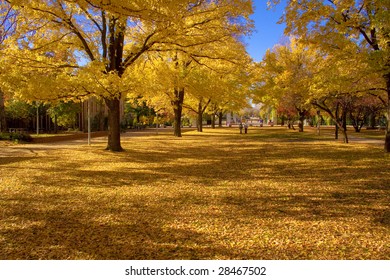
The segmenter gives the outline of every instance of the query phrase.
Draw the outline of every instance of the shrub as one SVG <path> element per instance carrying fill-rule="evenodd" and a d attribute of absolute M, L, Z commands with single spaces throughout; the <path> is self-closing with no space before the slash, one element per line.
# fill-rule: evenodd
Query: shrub
<path fill-rule="evenodd" d="M 3 132 L 4 133 L 0 133 L 0 140 L 6 140 L 17 141 L 32 142 L 32 137 L 27 133 L 17 132 L 13 132 L 9 133 Z"/>

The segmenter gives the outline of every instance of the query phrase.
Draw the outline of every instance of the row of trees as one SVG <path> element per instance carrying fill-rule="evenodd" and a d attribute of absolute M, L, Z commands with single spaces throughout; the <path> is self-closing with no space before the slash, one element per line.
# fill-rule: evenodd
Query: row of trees
<path fill-rule="evenodd" d="M 345 141 L 349 142 L 346 131 L 346 121 L 347 117 L 352 120 L 357 130 L 368 115 L 375 116 L 380 110 L 384 110 L 387 120 L 385 147 L 386 152 L 390 152 L 390 25 L 390 0 L 301 0 L 299 1 L 288 1 L 282 21 L 287 25 L 286 33 L 292 37 L 290 46 L 276 46 L 267 52 L 263 60 L 255 66 L 256 76 L 256 87 L 259 100 L 272 104 L 280 108 L 285 112 L 299 116 L 300 130 L 303 130 L 303 120 L 313 106 L 318 110 L 324 111 L 331 117 L 337 128 L 343 132 Z M 272 3 L 278 4 L 279 0 Z"/>
<path fill-rule="evenodd" d="M 241 0 L 225 0 L 221 1 L 205 0 L 140 1 L 62 0 L 30 0 L 26 1 L 8 0 L 1 3 L 2 23 L 2 35 L 7 29 L 7 35 L 2 36 L 1 76 L 2 102 L 6 93 L 31 101 L 36 100 L 48 101 L 81 99 L 96 96 L 103 99 L 109 111 L 108 117 L 109 133 L 107 149 L 113 151 L 123 150 L 120 143 L 120 104 L 122 99 L 142 97 L 157 110 L 172 106 L 175 117 L 175 136 L 181 136 L 180 125 L 183 106 L 194 109 L 199 113 L 205 110 L 206 105 L 223 109 L 226 100 L 233 105 L 241 100 L 233 95 L 248 85 L 244 80 L 248 76 L 245 68 L 249 60 L 240 37 L 250 32 L 251 24 L 249 16 L 252 12 L 252 2 Z M 188 102 L 184 102 L 185 95 L 189 97 Z"/>
<path fill-rule="evenodd" d="M 314 107 L 326 112 L 342 132 L 347 143 L 346 118 L 353 120 L 357 129 L 368 114 L 372 116 L 384 107 L 387 118 L 385 149 L 390 152 L 390 31 L 389 12 L 390 0 L 312 0 L 288 1 L 282 21 L 287 25 L 286 32 L 292 39 L 290 46 L 276 46 L 267 52 L 262 63 L 252 64 L 245 51 L 241 38 L 250 32 L 252 25 L 249 16 L 252 12 L 252 2 L 243 0 L 192 0 L 152 1 L 52 0 L 36 1 L 5 0 L 1 6 L 2 25 L 1 38 L 1 78 L 0 107 L 4 107 L 4 95 L 10 93 L 28 100 L 54 100 L 75 99 L 82 100 L 93 95 L 103 99 L 109 111 L 109 133 L 107 149 L 120 152 L 120 102 L 126 97 L 133 99 L 141 98 L 157 112 L 171 107 L 174 114 L 175 136 L 181 136 L 180 124 L 184 107 L 198 115 L 201 132 L 201 117 L 207 108 L 216 113 L 226 108 L 235 109 L 241 108 L 251 94 L 255 93 L 255 100 L 274 105 L 290 119 L 295 112 L 303 129 L 303 120 Z M 279 0 L 272 0 L 269 5 L 278 4 Z"/>

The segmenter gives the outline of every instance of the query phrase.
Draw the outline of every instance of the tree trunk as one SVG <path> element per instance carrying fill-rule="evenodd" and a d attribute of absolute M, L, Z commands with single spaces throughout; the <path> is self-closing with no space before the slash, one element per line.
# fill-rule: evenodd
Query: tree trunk
<path fill-rule="evenodd" d="M 57 114 L 55 114 L 54 119 L 54 133 L 57 134 L 58 132 L 58 118 Z"/>
<path fill-rule="evenodd" d="M 299 132 L 304 132 L 304 125 L 305 115 L 305 111 L 299 111 Z"/>
<path fill-rule="evenodd" d="M 184 97 L 184 88 L 175 89 L 174 92 L 175 96 L 175 100 L 172 103 L 174 111 L 174 136 L 178 137 L 182 137 L 181 132 L 181 122 L 182 112 Z"/>
<path fill-rule="evenodd" d="M 108 108 L 108 142 L 106 150 L 118 152 L 123 150 L 121 146 L 120 137 L 120 101 L 119 97 L 114 99 L 105 99 L 105 102 Z"/>
<path fill-rule="evenodd" d="M 369 118 L 369 127 L 373 129 L 375 128 L 376 122 L 376 116 L 374 112 L 371 112 Z"/>
<path fill-rule="evenodd" d="M 342 113 L 342 117 L 341 120 L 338 117 L 339 111 L 338 113 L 338 109 L 336 106 L 336 111 L 334 115 L 332 111 L 325 103 L 325 102 L 320 103 L 316 102 L 313 102 L 312 104 L 320 109 L 321 109 L 327 112 L 333 121 L 336 125 L 338 129 L 341 129 L 344 136 L 344 143 L 348 143 L 349 142 L 345 122 L 342 121 L 344 119 Z"/>
<path fill-rule="evenodd" d="M 390 153 L 390 74 L 388 74 L 385 76 L 387 88 L 387 123 L 386 128 L 385 145 L 385 152 Z"/>
<path fill-rule="evenodd" d="M 219 120 L 218 118 L 219 123 L 219 127 L 222 128 L 222 124 L 223 112 L 221 112 L 223 111 L 219 112 L 219 118 L 218 116 Z"/>
<path fill-rule="evenodd" d="M 197 128 L 198 132 L 203 132 L 203 115 L 202 104 L 201 100 L 198 104 L 197 121 Z"/>
<path fill-rule="evenodd" d="M 342 119 L 342 126 L 344 131 L 348 130 L 347 129 L 347 112 L 346 108 L 343 108 Z"/>
<path fill-rule="evenodd" d="M 342 117 L 342 121 L 337 123 L 339 129 L 341 129 L 341 131 L 344 137 L 343 141 L 347 144 L 348 143 L 349 143 L 347 132 L 347 129 L 344 117 Z"/>
<path fill-rule="evenodd" d="M 215 121 L 216 117 L 215 119 L 216 114 L 214 113 L 212 113 L 211 116 L 211 125 L 212 129 L 215 129 L 216 128 L 215 123 Z"/>
<path fill-rule="evenodd" d="M 338 102 L 336 106 L 335 114 L 335 118 L 337 121 L 335 123 L 335 139 L 338 140 L 339 138 L 339 127 L 337 123 L 337 122 L 339 119 L 339 113 L 340 103 Z"/>
<path fill-rule="evenodd" d="M 347 134 L 347 130 L 343 127 L 342 131 L 344 138 L 344 143 L 348 144 L 349 142 L 348 135 Z"/>
<path fill-rule="evenodd" d="M 7 130 L 7 126 L 5 110 L 4 99 L 4 94 L 0 88 L 0 132 L 6 132 Z"/>

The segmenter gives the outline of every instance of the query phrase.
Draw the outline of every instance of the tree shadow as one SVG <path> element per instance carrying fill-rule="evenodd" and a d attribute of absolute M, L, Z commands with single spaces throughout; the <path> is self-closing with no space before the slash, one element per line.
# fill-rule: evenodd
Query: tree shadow
<path fill-rule="evenodd" d="M 292 229 L 284 229 L 287 236 L 294 235 L 294 231 L 301 226 L 321 222 L 343 223 L 347 220 L 364 220 L 364 225 L 386 231 L 389 224 L 388 214 L 390 177 L 388 162 L 380 166 L 371 164 L 379 159 L 376 149 L 363 153 L 340 146 L 332 147 L 325 143 L 309 146 L 300 142 L 274 142 L 260 141 L 255 137 L 244 139 L 218 136 L 213 143 L 207 142 L 208 137 L 196 135 L 173 141 L 162 138 L 139 138 L 147 148 L 136 143 L 125 142 L 126 151 L 122 153 L 111 153 L 96 149 L 88 149 L 88 156 L 78 158 L 79 154 L 85 154 L 85 147 L 45 151 L 39 150 L 36 157 L 9 159 L 11 163 L 24 163 L 19 166 L 2 165 L 9 175 L 15 174 L 24 192 L 3 193 L 0 202 L 4 207 L 0 215 L 3 224 L 0 228 L 0 259 L 151 259 L 245 259 L 268 258 L 307 258 L 307 252 L 316 248 L 310 241 L 311 235 L 300 241 L 312 246 L 304 249 L 294 245 L 279 247 L 271 242 L 261 243 L 255 238 L 271 238 L 265 234 L 275 235 L 280 234 L 272 226 L 283 225 L 285 221 L 297 223 Z"/>

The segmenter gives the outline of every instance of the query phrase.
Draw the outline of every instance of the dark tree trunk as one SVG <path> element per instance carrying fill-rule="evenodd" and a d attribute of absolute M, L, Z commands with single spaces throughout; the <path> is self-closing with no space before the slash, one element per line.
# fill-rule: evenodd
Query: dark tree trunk
<path fill-rule="evenodd" d="M 376 116 L 374 112 L 371 112 L 369 116 L 369 127 L 373 129 L 375 128 L 376 122 Z"/>
<path fill-rule="evenodd" d="M 184 97 L 184 88 L 180 88 L 174 90 L 175 99 L 172 103 L 174 111 L 174 136 L 178 137 L 182 137 L 181 132 L 181 122 L 182 112 Z"/>
<path fill-rule="evenodd" d="M 121 146 L 120 137 L 120 101 L 119 97 L 114 99 L 105 99 L 105 102 L 107 106 L 109 111 L 108 114 L 108 144 L 106 149 L 110 151 L 113 151 L 118 152 L 123 150 Z"/>
<path fill-rule="evenodd" d="M 0 88 L 0 132 L 6 132 L 8 128 L 7 127 L 6 116 L 5 111 L 4 98 L 4 94 Z"/>
<path fill-rule="evenodd" d="M 348 144 L 349 142 L 348 135 L 347 134 L 347 130 L 343 127 L 342 131 L 344 138 L 344 143 Z"/>
<path fill-rule="evenodd" d="M 306 111 L 304 109 L 303 111 L 299 111 L 299 132 L 304 132 L 304 123 Z"/>
<path fill-rule="evenodd" d="M 388 74 L 385 76 L 387 88 L 387 123 L 386 128 L 385 145 L 385 152 L 390 153 L 390 74 Z"/>
<path fill-rule="evenodd" d="M 346 108 L 343 109 L 342 118 L 342 127 L 345 132 L 347 129 L 347 112 Z"/>
<path fill-rule="evenodd" d="M 340 119 L 339 114 L 340 103 L 337 103 L 335 113 L 335 118 L 337 121 L 335 123 L 335 139 L 338 140 L 339 138 L 339 127 L 337 123 L 338 120 Z"/>
<path fill-rule="evenodd" d="M 344 112 L 343 113 L 341 119 L 337 117 L 339 113 L 338 109 L 338 105 L 336 108 L 335 115 L 332 111 L 325 103 L 324 101 L 320 103 L 318 102 L 313 102 L 312 104 L 320 109 L 321 109 L 327 112 L 333 121 L 335 122 L 337 129 L 341 129 L 342 132 L 344 136 L 344 143 L 348 143 L 349 142 L 345 122 L 341 121 L 345 118 L 343 118 Z M 338 136 L 338 131 L 337 134 Z"/>
<path fill-rule="evenodd" d="M 294 126 L 294 122 L 295 121 L 291 120 L 291 118 L 288 118 L 287 121 L 287 125 L 288 129 L 292 129 L 295 130 Z"/>
<path fill-rule="evenodd" d="M 223 112 L 221 112 L 223 111 L 219 112 L 219 118 L 218 116 L 219 120 L 218 118 L 219 123 L 219 127 L 222 128 L 222 124 Z"/>
<path fill-rule="evenodd" d="M 58 132 L 58 119 L 57 114 L 55 114 L 54 119 L 54 133 L 57 134 Z"/>
<path fill-rule="evenodd" d="M 285 118 L 283 115 L 281 118 L 281 126 L 284 126 L 285 124 Z"/>
<path fill-rule="evenodd" d="M 198 132 L 203 132 L 203 115 L 202 104 L 201 100 L 198 104 L 197 121 L 197 128 Z"/>
<path fill-rule="evenodd" d="M 215 129 L 216 128 L 215 123 L 215 121 L 216 117 L 215 119 L 216 114 L 214 113 L 212 113 L 211 116 L 211 125 L 212 129 Z"/>

